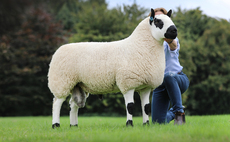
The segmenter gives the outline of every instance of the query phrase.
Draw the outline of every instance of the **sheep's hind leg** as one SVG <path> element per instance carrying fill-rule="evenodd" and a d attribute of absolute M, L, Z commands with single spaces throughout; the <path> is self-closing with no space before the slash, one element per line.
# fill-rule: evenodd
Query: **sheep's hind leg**
<path fill-rule="evenodd" d="M 123 94 L 125 101 L 127 115 L 127 119 L 126 126 L 133 126 L 132 116 L 133 114 L 134 100 L 133 98 L 134 94 L 134 88 L 133 90 L 129 90 L 127 93 Z"/>
<path fill-rule="evenodd" d="M 60 127 L 60 112 L 62 104 L 65 100 L 65 98 L 55 98 L 53 99 L 53 103 L 52 118 L 53 116 L 52 123 L 52 128 L 59 127 Z"/>
<path fill-rule="evenodd" d="M 73 126 L 78 126 L 78 112 L 79 108 L 74 102 L 72 98 L 72 96 L 69 102 L 71 110 L 70 111 L 70 127 Z"/>
<path fill-rule="evenodd" d="M 149 116 L 148 116 L 150 113 L 150 106 L 151 108 L 149 101 L 149 97 L 151 90 L 152 89 L 146 89 L 144 91 L 143 89 L 140 93 L 140 96 L 142 108 L 143 121 L 143 125 L 147 125 L 145 124 L 149 125 Z"/>

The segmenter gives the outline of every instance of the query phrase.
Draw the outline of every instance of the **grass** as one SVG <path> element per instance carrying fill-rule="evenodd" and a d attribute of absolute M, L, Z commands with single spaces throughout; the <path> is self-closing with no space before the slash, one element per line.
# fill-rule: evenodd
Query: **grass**
<path fill-rule="evenodd" d="M 57 129 L 51 129 L 51 117 L 0 117 L 0 142 L 7 142 L 11 141 L 16 142 L 20 141 L 25 142 L 45 141 L 66 142 L 70 141 L 79 142 L 149 142 L 155 142 L 201 142 L 230 142 L 230 115 L 217 115 L 213 116 L 186 116 L 187 124 L 180 126 L 174 126 L 173 121 L 169 124 L 165 125 L 154 124 L 150 124 L 150 126 L 142 126 L 142 117 L 134 117 L 134 128 L 125 126 L 126 117 L 79 117 L 79 127 L 69 127 L 69 117 L 61 117 L 61 127 Z"/>

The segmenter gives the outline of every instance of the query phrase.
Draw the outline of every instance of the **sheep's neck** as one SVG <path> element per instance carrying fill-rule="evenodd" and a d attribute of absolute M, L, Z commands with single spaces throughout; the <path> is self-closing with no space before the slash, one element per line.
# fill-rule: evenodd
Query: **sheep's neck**
<path fill-rule="evenodd" d="M 130 43 L 135 44 L 138 46 L 134 46 L 138 48 L 137 50 L 143 51 L 146 50 L 151 53 L 156 52 L 155 50 L 158 50 L 155 48 L 163 48 L 161 43 L 153 37 L 150 31 L 149 22 L 148 23 L 148 18 L 145 19 L 141 22 L 139 24 L 135 29 L 132 34 L 127 38 L 133 42 Z M 141 46 L 142 45 L 144 46 Z"/>

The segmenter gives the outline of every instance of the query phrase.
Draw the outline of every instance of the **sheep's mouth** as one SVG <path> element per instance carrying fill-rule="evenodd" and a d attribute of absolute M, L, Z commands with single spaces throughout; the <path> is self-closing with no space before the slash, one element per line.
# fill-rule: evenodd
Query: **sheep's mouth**
<path fill-rule="evenodd" d="M 175 39 L 177 36 L 177 34 L 171 34 L 165 33 L 165 38 L 171 39 Z"/>

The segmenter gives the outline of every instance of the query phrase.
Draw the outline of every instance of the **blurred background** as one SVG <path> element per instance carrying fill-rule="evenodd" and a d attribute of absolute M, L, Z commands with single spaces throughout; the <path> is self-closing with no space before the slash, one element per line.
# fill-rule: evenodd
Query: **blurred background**
<path fill-rule="evenodd" d="M 228 0 L 209 0 L 208 3 L 204 0 L 191 3 L 179 0 L 174 2 L 168 0 L 159 2 L 130 0 L 126 1 L 98 0 L 34 0 L 1 0 L 0 3 L 0 116 L 30 116 L 51 115 L 53 95 L 49 90 L 47 83 L 47 75 L 50 61 L 53 54 L 59 46 L 69 42 L 100 41 L 98 42 L 120 40 L 129 36 L 140 21 L 144 19 L 149 13 L 151 8 L 164 7 L 168 10 L 173 9 L 172 19 L 177 27 L 181 47 L 180 54 L 180 62 L 184 68 L 183 70 L 188 76 L 190 80 L 190 86 L 187 92 L 183 93 L 183 103 L 186 107 L 186 113 L 189 115 L 203 115 L 226 114 L 230 114 L 230 25 L 230 10 L 226 7 L 230 6 Z M 80 115 L 121 116 L 126 115 L 124 100 L 121 93 L 104 95 L 104 99 L 101 102 L 96 95 L 91 95 L 87 100 L 85 108 L 79 110 Z M 135 116 L 141 115 L 140 99 L 137 93 L 135 93 Z M 68 97 L 62 106 L 61 115 L 69 115 Z M 215 7 L 217 3 L 220 7 Z"/>

